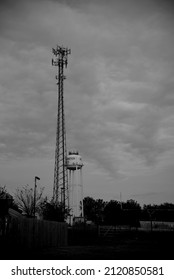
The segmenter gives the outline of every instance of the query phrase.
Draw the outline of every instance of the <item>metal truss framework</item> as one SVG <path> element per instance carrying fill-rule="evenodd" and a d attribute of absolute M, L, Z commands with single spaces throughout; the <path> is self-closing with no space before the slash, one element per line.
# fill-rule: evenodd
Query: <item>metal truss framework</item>
<path fill-rule="evenodd" d="M 61 205 L 64 211 L 69 207 L 69 202 L 68 181 L 68 176 L 66 164 L 67 153 L 66 146 L 66 134 L 65 127 L 64 104 L 64 99 L 63 95 L 64 87 L 64 79 L 66 78 L 64 75 L 64 67 L 67 67 L 68 61 L 68 56 L 71 52 L 69 48 L 65 48 L 62 46 L 57 46 L 54 50 L 54 47 L 52 50 L 54 57 L 52 60 L 52 65 L 57 67 L 57 74 L 55 77 L 58 82 L 57 83 L 58 100 L 57 123 L 56 141 L 55 158 L 54 176 L 53 195 L 53 201 L 55 205 Z"/>

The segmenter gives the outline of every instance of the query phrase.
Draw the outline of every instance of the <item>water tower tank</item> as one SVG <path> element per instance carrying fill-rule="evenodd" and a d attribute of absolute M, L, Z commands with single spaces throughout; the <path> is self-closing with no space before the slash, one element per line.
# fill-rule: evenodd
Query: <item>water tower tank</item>
<path fill-rule="evenodd" d="M 83 165 L 81 156 L 79 155 L 78 151 L 70 151 L 67 157 L 67 169 L 72 170 L 81 169 Z"/>

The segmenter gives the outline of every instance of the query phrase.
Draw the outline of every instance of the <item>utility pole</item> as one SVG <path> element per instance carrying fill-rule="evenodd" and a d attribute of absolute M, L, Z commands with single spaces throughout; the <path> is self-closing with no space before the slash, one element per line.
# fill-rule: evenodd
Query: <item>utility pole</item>
<path fill-rule="evenodd" d="M 37 184 L 37 180 L 40 180 L 40 178 L 36 176 L 35 175 L 35 179 L 34 190 L 34 203 L 33 203 L 34 205 L 33 210 L 34 214 L 33 215 L 35 219 L 36 205 L 36 192 Z"/>
<path fill-rule="evenodd" d="M 122 206 L 122 193 L 120 191 L 120 201 L 121 211 L 123 207 Z"/>
<path fill-rule="evenodd" d="M 64 87 L 64 79 L 66 78 L 64 75 L 64 67 L 67 67 L 68 61 L 68 56 L 71 52 L 70 49 L 57 45 L 57 47 L 52 49 L 53 54 L 55 59 L 52 59 L 52 65 L 57 67 L 57 74 L 55 77 L 57 81 L 58 106 L 57 117 L 57 123 L 56 140 L 55 159 L 54 174 L 53 197 L 53 201 L 56 206 L 62 206 L 64 212 L 67 205 L 68 208 L 69 204 L 68 183 L 68 177 L 66 163 L 67 152 L 66 147 L 66 134 L 65 127 L 64 104 L 64 99 L 63 95 Z"/>

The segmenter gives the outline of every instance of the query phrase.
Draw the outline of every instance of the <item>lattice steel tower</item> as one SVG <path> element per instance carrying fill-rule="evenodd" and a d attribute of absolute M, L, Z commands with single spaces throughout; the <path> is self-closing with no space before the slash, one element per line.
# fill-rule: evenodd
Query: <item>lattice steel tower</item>
<path fill-rule="evenodd" d="M 66 48 L 62 46 L 57 46 L 55 50 L 54 47 L 52 50 L 54 57 L 52 60 L 52 65 L 57 67 L 57 75 L 54 77 L 58 80 L 57 84 L 58 100 L 57 124 L 56 140 L 55 159 L 54 175 L 53 196 L 53 201 L 55 205 L 62 205 L 63 209 L 69 206 L 68 182 L 68 177 L 66 163 L 67 152 L 66 147 L 66 134 L 65 127 L 64 104 L 64 99 L 63 95 L 64 87 L 63 88 L 65 78 L 64 73 L 64 67 L 67 67 L 68 59 L 68 54 L 70 54 L 70 49 Z"/>

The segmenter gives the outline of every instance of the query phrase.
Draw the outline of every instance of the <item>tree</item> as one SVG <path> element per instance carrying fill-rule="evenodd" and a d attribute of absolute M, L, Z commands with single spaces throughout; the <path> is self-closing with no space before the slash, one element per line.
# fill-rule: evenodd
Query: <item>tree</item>
<path fill-rule="evenodd" d="M 40 212 L 43 218 L 43 219 L 53 221 L 65 222 L 63 221 L 66 220 L 67 216 L 69 212 L 66 208 L 64 212 L 64 208 L 61 206 L 63 205 L 56 205 L 51 201 L 52 202 L 48 202 L 46 199 L 40 206 Z"/>
<path fill-rule="evenodd" d="M 123 202 L 123 208 L 126 209 L 141 210 L 141 207 L 138 202 L 132 199 L 130 199 L 125 202 Z"/>
<path fill-rule="evenodd" d="M 95 201 L 95 223 L 98 224 L 102 224 L 104 221 L 104 211 L 106 204 L 107 203 L 102 200 L 104 199 L 98 199 L 96 200 Z"/>
<path fill-rule="evenodd" d="M 4 187 L 0 187 L 0 199 L 5 199 L 3 198 L 7 195 L 6 186 L 2 186 Z"/>
<path fill-rule="evenodd" d="M 9 214 L 8 212 L 9 208 L 13 203 L 13 198 L 7 191 L 5 185 L 4 187 L 0 187 L 0 234 L 1 232 L 2 236 L 5 236 L 8 230 L 9 222 Z"/>
<path fill-rule="evenodd" d="M 116 225 L 121 223 L 122 219 L 122 214 L 120 202 L 119 202 L 115 200 L 110 200 L 110 201 L 106 203 L 106 205 L 104 209 L 104 222 L 107 224 L 112 225 Z"/>
<path fill-rule="evenodd" d="M 123 221 L 124 223 L 134 227 L 138 227 L 140 226 L 140 222 L 139 222 L 141 214 L 141 207 L 138 202 L 132 199 L 130 199 L 123 203 L 122 204 L 123 217 Z"/>
<path fill-rule="evenodd" d="M 9 207 L 12 205 L 13 201 L 13 197 L 7 192 L 6 187 L 7 186 L 2 186 L 4 187 L 0 187 L 0 216 L 3 216 L 7 214 L 8 212 Z"/>
<path fill-rule="evenodd" d="M 84 211 L 84 215 L 85 219 L 93 221 L 95 220 L 95 199 L 94 199 L 91 197 L 85 197 L 83 200 Z"/>
<path fill-rule="evenodd" d="M 34 215 L 34 190 L 27 185 L 19 189 L 19 187 L 16 191 L 15 196 L 15 202 L 24 215 L 25 215 L 28 217 L 33 217 Z M 43 191 L 44 189 L 42 188 L 38 190 L 38 187 L 36 190 L 35 209 L 36 213 L 38 213 L 41 205 L 43 202 L 45 198 L 43 198 Z"/>
<path fill-rule="evenodd" d="M 98 224 L 102 223 L 104 218 L 103 219 L 105 203 L 102 199 L 96 199 L 96 200 L 91 197 L 85 197 L 83 201 L 84 209 L 84 215 L 87 220 L 90 220 L 97 224 Z"/>
<path fill-rule="evenodd" d="M 115 200 L 111 200 L 107 203 L 105 204 L 104 213 L 104 221 L 106 224 L 113 225 L 123 225 L 123 224 L 137 227 L 141 224 L 139 222 L 141 211 L 141 206 L 135 201 L 131 199 L 129 200 L 126 201 L 128 202 L 122 202 L 124 203 L 120 204 L 121 203 Z"/>
<path fill-rule="evenodd" d="M 174 221 L 174 204 L 170 203 L 164 203 L 159 205 L 153 204 L 154 205 L 148 204 L 149 205 L 144 205 L 142 213 L 143 213 L 143 220 L 148 220 L 165 221 Z"/>

